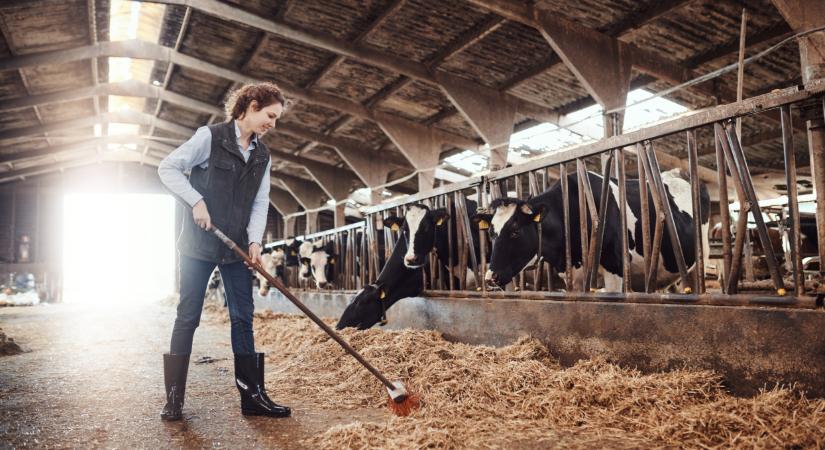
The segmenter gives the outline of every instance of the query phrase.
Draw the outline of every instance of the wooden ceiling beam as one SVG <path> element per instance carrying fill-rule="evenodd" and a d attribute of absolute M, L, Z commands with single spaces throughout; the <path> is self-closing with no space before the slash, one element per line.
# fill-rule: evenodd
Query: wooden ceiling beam
<path fill-rule="evenodd" d="M 202 60 L 153 43 L 138 41 L 119 41 L 117 42 L 101 42 L 96 45 L 17 56 L 0 60 L 0 70 L 15 70 L 21 68 L 83 60 L 93 57 L 125 57 L 169 62 L 182 66 L 219 76 L 226 79 L 244 83 L 251 83 L 265 81 L 275 81 L 289 96 L 350 114 L 360 118 L 376 122 L 386 118 L 390 120 L 401 120 L 413 125 L 417 123 L 387 113 L 370 111 L 359 103 L 328 94 L 308 91 L 282 80 L 262 80 Z M 442 144 L 466 148 L 474 148 L 479 145 L 478 141 L 456 134 L 434 128 L 434 133 Z"/>
<path fill-rule="evenodd" d="M 215 0 L 160 0 L 160 3 L 190 6 L 207 15 L 257 28 L 293 41 L 325 50 L 329 52 L 434 85 L 439 86 L 434 73 L 425 65 L 372 48 L 344 42 L 331 35 L 310 32 L 280 21 L 270 20 Z M 523 115 L 543 120 L 546 114 L 553 114 L 545 106 L 513 96 L 513 101 L 520 107 L 520 111 Z M 471 88 L 476 83 L 466 80 L 467 87 Z"/>

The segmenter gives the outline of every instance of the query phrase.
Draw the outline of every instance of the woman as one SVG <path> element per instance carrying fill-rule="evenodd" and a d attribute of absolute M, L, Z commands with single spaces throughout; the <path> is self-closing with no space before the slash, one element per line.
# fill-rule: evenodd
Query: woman
<path fill-rule="evenodd" d="M 244 262 L 209 231 L 214 225 L 240 245 L 247 245 L 250 259 L 261 263 L 261 242 L 268 213 L 271 163 L 269 151 L 260 139 L 283 114 L 287 101 L 277 86 L 271 82 L 243 86 L 230 94 L 225 107 L 227 120 L 220 124 L 200 127 L 190 139 L 167 156 L 159 165 L 158 173 L 162 182 L 179 200 L 192 209 L 191 214 L 184 214 L 183 227 L 177 245 L 180 256 L 180 299 L 171 339 L 170 352 L 164 355 L 164 375 L 167 401 L 161 413 L 162 420 L 180 420 L 194 332 L 199 323 L 206 287 L 212 272 L 217 265 L 225 286 L 231 323 L 231 340 L 235 363 L 235 381 L 241 396 L 241 414 L 286 417 L 292 413 L 288 407 L 277 405 L 269 399 L 264 388 L 263 354 L 254 352 L 253 322 L 252 275 Z M 192 171 L 187 180 L 186 171 Z"/>

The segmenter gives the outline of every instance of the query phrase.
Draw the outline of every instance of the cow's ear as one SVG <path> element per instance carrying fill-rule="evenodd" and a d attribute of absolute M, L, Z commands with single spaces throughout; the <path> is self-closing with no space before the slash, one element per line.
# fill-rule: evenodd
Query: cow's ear
<path fill-rule="evenodd" d="M 478 212 L 470 218 L 474 223 L 477 223 L 480 229 L 488 229 L 493 216 L 493 214 L 482 212 Z"/>
<path fill-rule="evenodd" d="M 438 226 L 442 226 L 446 224 L 446 220 L 450 218 L 450 214 L 445 210 L 436 210 L 438 211 L 434 211 L 434 221 L 437 227 Z"/>
<path fill-rule="evenodd" d="M 520 212 L 524 215 L 530 220 L 534 222 L 541 222 L 545 208 L 543 205 L 532 206 L 526 203 L 525 203 L 520 206 Z"/>
<path fill-rule="evenodd" d="M 389 227 L 393 231 L 399 231 L 403 225 L 404 219 L 397 216 L 387 216 L 383 221 L 384 227 Z"/>

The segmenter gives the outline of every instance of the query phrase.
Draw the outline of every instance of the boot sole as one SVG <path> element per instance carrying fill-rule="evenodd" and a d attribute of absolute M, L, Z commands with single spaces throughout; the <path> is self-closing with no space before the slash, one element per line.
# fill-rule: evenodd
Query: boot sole
<path fill-rule="evenodd" d="M 242 415 L 247 416 L 264 416 L 278 418 L 286 418 L 291 416 L 291 412 L 286 414 L 276 414 L 265 412 L 254 410 L 250 410 L 242 409 Z"/>

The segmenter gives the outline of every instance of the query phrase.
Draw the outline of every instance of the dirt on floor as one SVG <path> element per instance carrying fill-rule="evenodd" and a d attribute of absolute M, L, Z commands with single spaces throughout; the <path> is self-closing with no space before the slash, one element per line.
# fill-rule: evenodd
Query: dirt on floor
<path fill-rule="evenodd" d="M 13 338 L 8 336 L 0 328 L 0 356 L 17 355 L 15 354 L 23 353 L 24 350 L 15 342 Z"/>
<path fill-rule="evenodd" d="M 270 395 L 275 401 L 293 407 L 293 417 L 286 419 L 245 417 L 240 414 L 239 396 L 233 380 L 233 365 L 228 324 L 205 317 L 196 333 L 187 387 L 183 421 L 168 423 L 158 419 L 164 400 L 162 353 L 168 349 L 175 310 L 169 303 L 146 303 L 127 305 L 104 304 L 96 306 L 54 305 L 0 309 L 0 327 L 31 352 L 1 358 L 0 363 L 0 448 L 308 448 L 300 442 L 326 431 L 332 426 L 349 424 L 355 421 L 370 422 L 385 421 L 390 414 L 383 409 L 365 408 L 341 410 L 301 404 L 301 399 L 278 394 L 278 388 L 268 383 Z M 278 345 L 257 344 L 258 351 L 275 352 Z"/>

